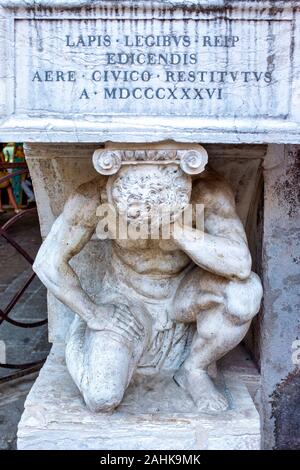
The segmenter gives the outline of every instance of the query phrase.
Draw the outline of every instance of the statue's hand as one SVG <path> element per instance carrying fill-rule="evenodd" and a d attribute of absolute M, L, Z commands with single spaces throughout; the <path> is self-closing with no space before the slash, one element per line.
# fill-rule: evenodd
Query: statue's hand
<path fill-rule="evenodd" d="M 113 304 L 103 304 L 100 306 L 96 306 L 94 314 L 91 319 L 88 320 L 87 324 L 90 329 L 99 331 L 104 330 L 110 330 L 130 340 L 139 339 L 144 335 L 144 328 L 141 322 L 137 319 L 126 305 L 122 304 L 115 305 Z"/>
<path fill-rule="evenodd" d="M 171 223 L 167 230 L 165 231 L 161 231 L 161 237 L 159 241 L 159 247 L 164 251 L 175 251 L 180 249 L 180 246 L 176 239 L 176 229 L 178 232 L 178 226 L 181 230 L 182 228 L 181 221 L 177 220 L 175 222 Z"/>
<path fill-rule="evenodd" d="M 172 223 L 170 227 L 170 240 L 176 247 L 178 249 L 179 242 L 180 238 L 182 235 L 183 231 L 183 227 L 182 223 L 180 219 L 178 219 Z"/>
<path fill-rule="evenodd" d="M 171 236 L 171 240 L 177 245 L 177 249 L 179 248 L 184 249 L 183 246 L 187 244 L 192 247 L 199 249 L 200 245 L 203 241 L 204 232 L 196 228 L 190 227 L 192 226 L 182 224 L 182 220 L 176 220 L 171 226 L 170 234 Z"/>

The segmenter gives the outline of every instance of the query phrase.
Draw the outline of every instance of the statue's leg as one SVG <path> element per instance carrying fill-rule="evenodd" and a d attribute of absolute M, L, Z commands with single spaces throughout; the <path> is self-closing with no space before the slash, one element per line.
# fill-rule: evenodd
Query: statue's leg
<path fill-rule="evenodd" d="M 81 384 L 83 376 L 84 370 L 84 355 L 85 335 L 87 324 L 76 314 L 75 317 L 71 325 L 68 333 L 66 339 L 66 349 L 65 353 L 66 361 L 69 372 L 78 388 L 81 390 Z"/>
<path fill-rule="evenodd" d="M 175 380 L 190 393 L 199 410 L 204 411 L 221 411 L 227 408 L 227 401 L 216 389 L 207 372 L 209 366 L 239 344 L 247 332 L 253 317 L 258 312 L 262 295 L 261 282 L 256 274 L 252 272 L 247 280 L 228 280 L 209 273 L 196 267 L 182 280 L 174 300 L 173 319 L 179 322 L 189 322 L 196 321 L 197 327 L 189 355 L 175 376 Z"/>
<path fill-rule="evenodd" d="M 88 408 L 95 412 L 101 412 L 109 411 L 118 406 L 122 399 L 133 373 L 144 350 L 144 339 L 135 337 L 129 338 L 128 335 L 124 336 L 108 330 L 97 331 L 91 330 L 81 321 L 71 329 L 66 348 L 66 360 L 69 371 L 72 377 L 83 396 Z"/>

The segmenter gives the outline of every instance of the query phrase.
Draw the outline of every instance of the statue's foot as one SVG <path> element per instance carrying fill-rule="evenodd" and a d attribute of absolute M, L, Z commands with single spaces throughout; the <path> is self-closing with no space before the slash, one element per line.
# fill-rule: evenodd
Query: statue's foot
<path fill-rule="evenodd" d="M 226 399 L 216 388 L 206 371 L 202 370 L 188 371 L 182 367 L 174 375 L 175 382 L 185 390 L 192 398 L 199 411 L 209 413 L 225 411 L 228 407 L 228 403 Z"/>

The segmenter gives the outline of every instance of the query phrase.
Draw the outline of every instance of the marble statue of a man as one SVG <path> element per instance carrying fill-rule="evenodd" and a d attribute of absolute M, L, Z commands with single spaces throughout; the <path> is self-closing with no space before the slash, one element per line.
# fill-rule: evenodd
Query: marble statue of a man
<path fill-rule="evenodd" d="M 254 315 L 258 312 L 262 295 L 261 283 L 257 275 L 251 272 L 251 259 L 243 226 L 236 212 L 233 193 L 225 181 L 219 176 L 199 163 L 196 159 L 206 151 L 195 144 L 192 149 L 182 146 L 149 147 L 141 150 L 138 145 L 127 149 L 120 145 L 98 152 L 94 167 L 102 174 L 93 180 L 80 186 L 69 198 L 40 249 L 34 265 L 34 270 L 50 291 L 75 313 L 66 343 L 66 361 L 70 373 L 90 410 L 100 412 L 112 410 L 120 403 L 134 373 L 151 374 L 164 370 L 173 371 L 175 381 L 190 395 L 200 411 L 212 412 L 225 410 L 228 405 L 226 399 L 216 388 L 208 372 L 208 367 L 237 345 L 244 337 Z M 92 298 L 83 290 L 78 277 L 68 262 L 90 241 L 99 223 L 99 209 L 105 204 L 110 204 L 125 221 L 149 233 L 149 220 L 155 217 L 160 234 L 165 222 L 164 217 L 157 217 L 158 208 L 170 209 L 170 237 L 124 237 L 120 233 L 104 243 L 111 243 L 111 256 L 106 265 L 106 274 L 97 294 Z M 200 203 L 204 208 L 204 225 L 202 230 L 192 225 L 184 225 L 180 215 L 190 203 L 193 208 Z M 178 161 L 187 152 L 188 158 Z M 179 228 L 180 236 L 174 236 Z"/>

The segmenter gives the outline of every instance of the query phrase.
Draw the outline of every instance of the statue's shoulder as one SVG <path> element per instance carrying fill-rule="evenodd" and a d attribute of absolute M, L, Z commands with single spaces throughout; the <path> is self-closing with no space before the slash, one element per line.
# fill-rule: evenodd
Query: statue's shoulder
<path fill-rule="evenodd" d="M 202 173 L 196 177 L 193 181 L 192 197 L 192 201 L 205 204 L 208 207 L 210 207 L 222 204 L 223 205 L 228 203 L 231 207 L 235 204 L 234 199 L 234 195 L 232 190 L 230 186 L 224 178 L 212 169 L 208 168 Z"/>
<path fill-rule="evenodd" d="M 99 199 L 103 190 L 105 187 L 107 180 L 107 178 L 101 175 L 99 175 L 94 178 L 88 181 L 83 183 L 79 186 L 76 189 L 73 194 L 76 196 L 81 196 L 85 198 L 95 198 Z"/>
<path fill-rule="evenodd" d="M 96 222 L 96 213 L 97 209 L 101 203 L 101 192 L 103 189 L 105 182 L 101 176 L 90 180 L 80 185 L 70 194 L 65 204 L 63 214 L 64 212 L 64 220 L 68 222 L 70 225 L 94 226 Z"/>

